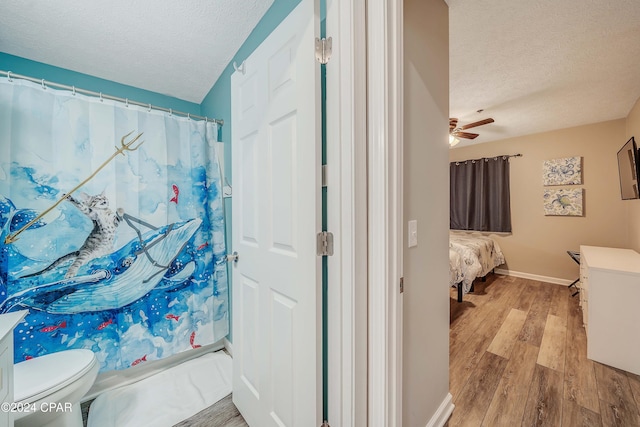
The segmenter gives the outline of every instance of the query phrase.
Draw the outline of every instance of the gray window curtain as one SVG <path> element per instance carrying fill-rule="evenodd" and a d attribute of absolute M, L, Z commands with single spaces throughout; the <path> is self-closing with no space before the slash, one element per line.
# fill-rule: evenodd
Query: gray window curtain
<path fill-rule="evenodd" d="M 509 173 L 509 156 L 500 156 L 499 157 L 487 158 L 450 163 L 450 228 L 456 230 L 470 230 L 496 232 L 511 232 Z"/>

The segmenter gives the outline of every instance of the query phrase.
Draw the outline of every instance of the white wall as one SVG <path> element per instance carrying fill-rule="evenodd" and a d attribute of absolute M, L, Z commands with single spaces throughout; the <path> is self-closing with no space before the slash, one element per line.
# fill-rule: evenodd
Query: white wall
<path fill-rule="evenodd" d="M 448 165 L 449 62 L 448 57 L 448 8 L 444 0 L 404 0 L 404 226 L 405 246 L 404 250 L 403 343 L 403 427 L 426 426 L 447 396 L 449 388 L 449 304 L 448 273 L 449 184 Z M 418 247 L 406 248 L 407 220 L 418 220 Z"/>

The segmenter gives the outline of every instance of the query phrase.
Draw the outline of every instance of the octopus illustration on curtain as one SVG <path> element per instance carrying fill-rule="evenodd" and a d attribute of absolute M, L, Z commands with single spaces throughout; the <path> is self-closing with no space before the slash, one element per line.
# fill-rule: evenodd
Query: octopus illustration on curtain
<path fill-rule="evenodd" d="M 15 361 L 73 348 L 88 348 L 95 352 L 103 371 L 122 369 L 212 343 L 228 335 L 229 323 L 221 179 L 213 144 L 218 134 L 217 125 L 63 91 L 58 91 L 20 80 L 2 80 L 0 90 L 0 312 L 28 309 L 30 313 L 15 331 Z"/>

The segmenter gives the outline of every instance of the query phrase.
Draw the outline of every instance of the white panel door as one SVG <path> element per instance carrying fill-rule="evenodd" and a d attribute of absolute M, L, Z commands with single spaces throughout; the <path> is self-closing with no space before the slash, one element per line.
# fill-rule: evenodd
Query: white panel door
<path fill-rule="evenodd" d="M 232 249 L 240 255 L 233 269 L 233 400 L 250 426 L 319 426 L 321 422 L 321 258 L 316 255 L 316 233 L 321 230 L 320 135 L 320 67 L 314 56 L 314 38 L 320 32 L 316 0 L 303 0 L 245 62 L 244 72 L 235 72 L 231 80 L 232 102 L 233 217 L 232 226 Z"/>

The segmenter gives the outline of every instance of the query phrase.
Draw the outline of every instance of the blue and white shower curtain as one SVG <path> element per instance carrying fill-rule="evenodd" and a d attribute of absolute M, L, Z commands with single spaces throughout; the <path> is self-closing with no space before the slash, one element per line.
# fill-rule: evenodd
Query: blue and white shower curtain
<path fill-rule="evenodd" d="M 92 349 L 101 363 L 101 371 L 126 368 L 215 342 L 228 334 L 229 324 L 223 212 L 220 174 L 213 146 L 218 134 L 217 125 L 66 91 L 58 91 L 22 80 L 0 80 L 0 313 L 26 309 L 30 312 L 15 331 L 15 362 L 71 348 Z"/>

